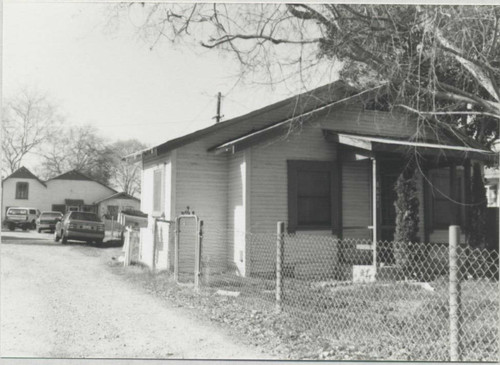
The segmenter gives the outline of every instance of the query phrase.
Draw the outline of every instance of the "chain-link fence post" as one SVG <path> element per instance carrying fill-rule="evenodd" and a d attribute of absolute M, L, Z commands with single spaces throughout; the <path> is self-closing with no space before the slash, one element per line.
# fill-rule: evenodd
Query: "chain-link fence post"
<path fill-rule="evenodd" d="M 450 361 L 460 361 L 460 316 L 461 304 L 460 271 L 457 252 L 460 238 L 460 227 L 455 225 L 449 226 L 449 312 L 450 334 Z"/>
<path fill-rule="evenodd" d="M 282 309 L 282 297 L 283 283 L 282 276 L 284 249 L 284 226 L 285 228 L 284 222 L 278 222 L 277 225 L 276 255 L 276 309 L 279 313 Z"/>

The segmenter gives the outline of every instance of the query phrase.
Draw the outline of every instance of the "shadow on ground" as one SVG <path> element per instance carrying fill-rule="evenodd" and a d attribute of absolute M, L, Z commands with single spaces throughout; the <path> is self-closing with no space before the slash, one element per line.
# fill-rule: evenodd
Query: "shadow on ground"
<path fill-rule="evenodd" d="M 36 239 L 32 238 L 14 237 L 2 237 L 2 244 L 26 245 L 31 246 L 50 246 L 54 247 L 58 246 L 62 247 L 75 246 L 82 246 L 91 247 L 99 249 L 104 249 L 122 247 L 123 243 L 119 240 L 112 240 L 106 241 L 101 244 L 88 243 L 76 241 L 70 241 L 64 245 L 59 242 L 55 242 L 48 240 L 45 238 Z"/>

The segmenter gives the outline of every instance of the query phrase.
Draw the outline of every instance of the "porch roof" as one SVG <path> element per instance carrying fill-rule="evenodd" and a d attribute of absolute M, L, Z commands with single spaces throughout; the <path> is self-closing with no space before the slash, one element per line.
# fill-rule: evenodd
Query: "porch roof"
<path fill-rule="evenodd" d="M 461 146 L 426 142 L 419 141 L 403 140 L 345 133 L 336 133 L 332 131 L 324 130 L 326 138 L 344 145 L 374 152 L 405 152 L 410 149 L 414 149 L 421 154 L 434 155 L 442 155 L 451 157 L 472 158 L 479 160 L 486 161 L 493 160 L 497 154 L 489 150 L 472 147 L 465 145 Z"/>

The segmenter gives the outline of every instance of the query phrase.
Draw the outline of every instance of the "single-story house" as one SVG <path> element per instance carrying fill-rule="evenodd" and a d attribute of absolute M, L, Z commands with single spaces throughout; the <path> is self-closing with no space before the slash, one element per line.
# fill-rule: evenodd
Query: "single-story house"
<path fill-rule="evenodd" d="M 4 215 L 8 207 L 14 206 L 31 207 L 39 209 L 41 211 L 58 211 L 65 213 L 68 211 L 82 211 L 97 212 L 97 207 L 103 206 L 103 202 L 116 202 L 125 206 L 124 200 L 120 198 L 117 191 L 75 170 L 64 173 L 46 181 L 41 180 L 25 167 L 21 167 L 2 181 L 2 212 Z M 129 202 L 126 206 L 137 207 L 138 203 L 136 199 L 132 197 L 126 197 L 125 201 Z"/>
<path fill-rule="evenodd" d="M 96 208 L 100 217 L 105 216 L 109 218 L 112 218 L 116 221 L 119 213 L 125 210 L 140 210 L 140 201 L 139 199 L 124 192 L 119 192 L 95 202 Z"/>
<path fill-rule="evenodd" d="M 394 184 L 410 152 L 421 155 L 418 177 L 420 204 L 419 233 L 422 242 L 447 242 L 447 226 L 467 222 L 468 211 L 462 203 L 470 199 L 467 187 L 471 173 L 471 165 L 491 158 L 492 152 L 453 128 L 431 122 L 419 123 L 413 115 L 384 111 L 374 102 L 377 92 L 362 92 L 340 81 L 333 83 L 273 104 L 239 117 L 219 123 L 128 156 L 128 161 L 142 161 L 141 211 L 172 220 L 189 206 L 204 222 L 203 251 L 215 260 L 227 262 L 228 266 L 236 267 L 241 275 L 252 274 L 252 263 L 262 258 L 263 254 L 250 249 L 247 234 L 274 233 L 278 221 L 285 221 L 288 232 L 313 235 L 320 233 L 335 237 L 365 240 L 368 244 L 375 240 L 392 240 L 395 228 Z M 173 268 L 173 233 L 171 232 L 165 261 L 156 267 Z M 298 251 L 293 254 L 299 257 L 304 254 Z"/>

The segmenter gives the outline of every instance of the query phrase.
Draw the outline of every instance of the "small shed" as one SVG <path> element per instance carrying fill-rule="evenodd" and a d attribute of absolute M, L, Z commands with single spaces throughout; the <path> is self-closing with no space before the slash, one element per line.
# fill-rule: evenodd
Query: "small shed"
<path fill-rule="evenodd" d="M 97 212 L 100 217 L 106 216 L 107 218 L 116 220 L 119 213 L 125 210 L 140 210 L 140 199 L 139 199 L 124 192 L 120 192 L 97 201 L 93 204 L 96 206 Z"/>

